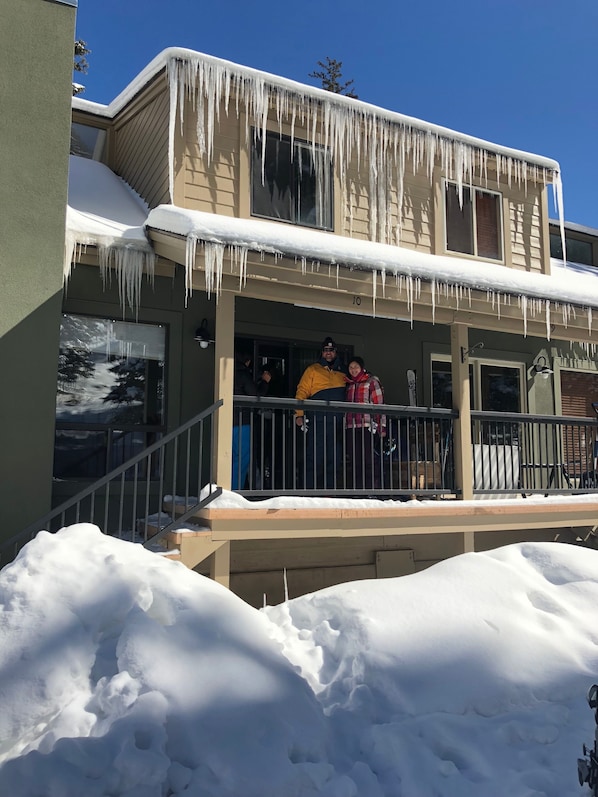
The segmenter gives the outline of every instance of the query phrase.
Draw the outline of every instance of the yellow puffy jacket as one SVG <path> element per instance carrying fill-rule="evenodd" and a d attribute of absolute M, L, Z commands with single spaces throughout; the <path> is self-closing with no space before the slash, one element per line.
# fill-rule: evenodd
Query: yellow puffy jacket
<path fill-rule="evenodd" d="M 346 380 L 345 375 L 342 371 L 334 370 L 318 362 L 306 367 L 297 387 L 295 398 L 299 400 L 313 399 L 315 400 L 344 401 L 346 396 Z M 296 410 L 296 417 L 304 416 L 304 410 Z"/>

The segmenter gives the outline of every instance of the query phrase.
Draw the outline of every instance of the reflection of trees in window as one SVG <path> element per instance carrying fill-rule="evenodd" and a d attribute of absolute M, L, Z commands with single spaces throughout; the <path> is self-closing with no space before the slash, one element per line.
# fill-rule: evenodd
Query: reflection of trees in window
<path fill-rule="evenodd" d="M 119 358 L 109 369 L 111 373 L 115 374 L 115 383 L 107 395 L 101 400 L 105 403 L 112 403 L 125 406 L 120 408 L 112 417 L 112 423 L 143 423 L 143 405 L 146 388 L 146 376 L 145 361 L 138 359 Z"/>
<path fill-rule="evenodd" d="M 67 392 L 72 388 L 79 378 L 86 379 L 93 376 L 95 368 L 94 362 L 88 349 L 82 348 L 62 348 L 59 353 L 58 372 L 59 392 Z"/>

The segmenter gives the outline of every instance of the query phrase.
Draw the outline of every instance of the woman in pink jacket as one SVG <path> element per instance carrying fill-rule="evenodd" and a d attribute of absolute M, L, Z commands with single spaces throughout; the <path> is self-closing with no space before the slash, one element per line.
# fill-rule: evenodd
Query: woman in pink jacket
<path fill-rule="evenodd" d="M 386 434 L 386 416 L 362 411 L 354 412 L 348 410 L 345 417 L 345 435 L 346 453 L 349 463 L 347 487 L 357 490 L 375 490 L 381 488 L 381 440 Z M 361 404 L 384 404 L 384 393 L 379 379 L 366 371 L 363 358 L 355 356 L 350 361 L 348 367 L 349 374 L 347 378 L 346 401 Z"/>

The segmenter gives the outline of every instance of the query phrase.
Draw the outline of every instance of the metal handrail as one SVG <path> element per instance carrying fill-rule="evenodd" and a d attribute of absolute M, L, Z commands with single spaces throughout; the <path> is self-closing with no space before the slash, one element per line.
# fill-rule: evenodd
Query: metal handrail
<path fill-rule="evenodd" d="M 135 535 L 135 528 L 126 529 L 122 526 L 125 519 L 125 494 L 129 493 L 129 503 L 132 509 L 131 522 L 134 527 L 138 521 L 138 511 L 146 519 L 150 513 L 152 492 L 157 499 L 159 531 L 150 538 L 147 534 L 147 524 L 144 525 L 143 541 L 144 545 L 157 542 L 172 528 L 212 501 L 223 491 L 213 483 L 212 458 L 214 430 L 212 418 L 223 403 L 222 398 L 101 478 L 97 480 L 0 545 L 0 563 L 4 563 L 6 552 L 12 549 L 12 556 L 40 530 L 49 530 L 53 521 L 61 517 L 61 525 L 66 525 L 68 510 L 74 510 L 74 522 L 94 522 L 96 518 L 98 498 L 103 497 L 104 532 L 121 537 L 125 531 Z M 162 518 L 168 518 L 162 507 L 167 476 L 173 488 L 172 495 L 176 495 L 177 483 L 184 485 L 184 501 L 183 512 L 162 525 Z M 208 476 L 204 482 L 201 478 L 203 459 L 208 456 Z M 116 529 L 109 530 L 110 519 L 114 513 L 118 501 Z M 110 488 L 120 481 L 120 493 L 111 499 Z M 158 459 L 158 479 L 152 479 L 152 463 Z M 208 447 L 204 427 L 207 421 L 210 425 Z M 202 480 L 208 492 L 201 498 Z M 183 463 L 183 476 L 179 472 L 179 461 Z M 89 498 L 89 508 L 82 506 Z"/>

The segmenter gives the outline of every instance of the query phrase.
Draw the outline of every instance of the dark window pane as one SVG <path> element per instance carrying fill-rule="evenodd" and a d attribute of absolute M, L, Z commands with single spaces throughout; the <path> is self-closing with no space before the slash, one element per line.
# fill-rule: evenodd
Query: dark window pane
<path fill-rule="evenodd" d="M 516 368 L 492 365 L 481 365 L 481 374 L 482 410 L 487 411 L 517 413 L 521 411 L 520 369 Z"/>
<path fill-rule="evenodd" d="M 295 141 L 268 131 L 264 147 L 260 136 L 255 137 L 252 152 L 252 215 L 324 229 L 332 229 L 332 183 L 330 158 L 324 149 Z"/>
<path fill-rule="evenodd" d="M 478 256 L 487 258 L 498 259 L 502 257 L 500 242 L 500 223 L 499 196 L 479 191 L 476 191 L 476 220 L 477 252 Z"/>
<path fill-rule="evenodd" d="M 469 254 L 474 254 L 472 213 L 470 192 L 468 188 L 463 188 L 462 206 L 460 205 L 457 187 L 453 184 L 446 183 L 446 242 L 447 250 Z"/>
<path fill-rule="evenodd" d="M 56 410 L 57 426 L 55 460 L 55 476 L 96 477 L 119 465 L 146 445 L 164 425 L 164 388 L 165 328 L 160 326 L 65 314 L 61 323 Z M 138 430 L 129 427 L 152 427 Z"/>
<path fill-rule="evenodd" d="M 453 404 L 452 395 L 452 382 L 451 363 L 446 361 L 432 361 L 432 407 L 437 408 L 452 409 Z M 472 365 L 470 363 L 469 368 L 470 400 L 470 406 L 474 409 L 474 378 Z"/>
<path fill-rule="evenodd" d="M 592 244 L 589 242 L 570 238 L 566 238 L 566 250 L 567 260 L 571 262 L 588 265 L 593 265 L 592 252 Z"/>
<path fill-rule="evenodd" d="M 252 157 L 252 211 L 254 215 L 289 221 L 294 221 L 294 215 L 292 202 L 293 192 L 293 179 L 290 140 L 282 139 L 275 135 L 267 135 L 265 144 L 264 159 L 262 155 L 262 141 L 258 138 L 254 145 Z"/>

